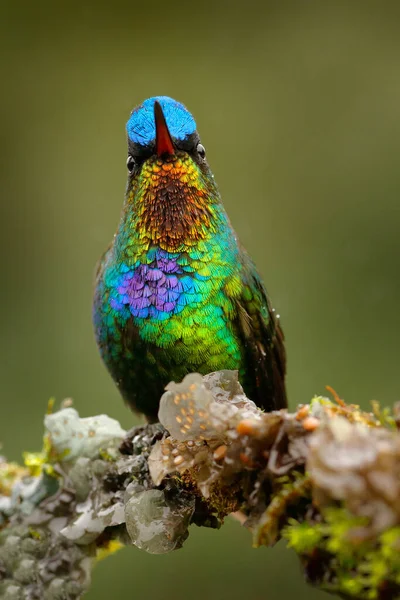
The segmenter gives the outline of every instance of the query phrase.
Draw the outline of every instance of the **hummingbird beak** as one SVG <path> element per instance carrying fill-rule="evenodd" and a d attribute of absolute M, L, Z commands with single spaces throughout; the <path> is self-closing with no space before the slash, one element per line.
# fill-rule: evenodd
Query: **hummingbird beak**
<path fill-rule="evenodd" d="M 173 142 L 170 133 L 168 129 L 163 111 L 159 102 L 155 100 L 154 105 L 154 115 L 156 134 L 156 152 L 158 156 L 166 154 L 175 154 L 175 150 Z"/>

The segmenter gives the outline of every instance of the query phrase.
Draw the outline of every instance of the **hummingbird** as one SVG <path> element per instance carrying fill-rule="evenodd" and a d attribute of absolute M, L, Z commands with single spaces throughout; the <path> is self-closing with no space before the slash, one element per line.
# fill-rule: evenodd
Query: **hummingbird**
<path fill-rule="evenodd" d="M 262 281 L 251 259 L 239 241 L 226 213 L 192 115 L 182 104 L 167 96 L 157 96 L 146 100 L 132 111 L 126 126 L 128 147 L 127 166 L 128 176 L 125 200 L 116 234 L 97 265 L 93 306 L 93 320 L 96 340 L 103 360 L 124 399 L 133 410 L 144 414 L 149 422 L 157 421 L 159 401 L 165 387 L 171 380 L 179 381 L 190 372 L 205 374 L 222 369 L 237 370 L 246 395 L 267 412 L 287 407 L 285 384 L 286 363 L 283 333 Z"/>

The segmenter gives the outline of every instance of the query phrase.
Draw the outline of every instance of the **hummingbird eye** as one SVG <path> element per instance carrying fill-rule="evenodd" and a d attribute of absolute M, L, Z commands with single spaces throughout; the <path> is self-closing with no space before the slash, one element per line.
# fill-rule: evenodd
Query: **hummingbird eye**
<path fill-rule="evenodd" d="M 136 162 L 133 156 L 129 155 L 128 156 L 126 165 L 129 172 L 130 173 L 132 173 L 136 165 Z"/>
<path fill-rule="evenodd" d="M 196 150 L 200 157 L 204 159 L 206 154 L 206 152 L 204 147 L 200 142 L 197 146 Z"/>

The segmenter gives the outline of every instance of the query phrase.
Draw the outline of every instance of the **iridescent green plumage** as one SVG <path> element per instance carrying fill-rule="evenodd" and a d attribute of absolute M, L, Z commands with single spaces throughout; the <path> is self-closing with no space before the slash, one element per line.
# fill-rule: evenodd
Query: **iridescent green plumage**
<path fill-rule="evenodd" d="M 263 285 L 253 264 L 239 243 L 225 212 L 196 131 L 194 120 L 184 107 L 168 98 L 149 99 L 133 113 L 128 123 L 129 165 L 131 169 L 126 198 L 117 234 L 98 266 L 94 304 L 94 321 L 97 340 L 103 360 L 127 402 L 152 420 L 156 419 L 160 395 L 169 380 L 181 380 L 187 373 L 195 371 L 203 374 L 220 369 L 238 369 L 246 392 L 258 405 L 268 410 L 285 406 L 285 359 L 282 333 L 272 311 Z"/>

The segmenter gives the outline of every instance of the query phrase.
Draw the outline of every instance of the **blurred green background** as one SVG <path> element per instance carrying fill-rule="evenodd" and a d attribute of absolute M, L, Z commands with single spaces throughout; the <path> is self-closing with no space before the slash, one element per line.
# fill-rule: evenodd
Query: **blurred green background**
<path fill-rule="evenodd" d="M 1 439 L 8 458 L 18 459 L 22 449 L 39 449 L 46 399 L 71 396 L 82 415 L 106 412 L 128 427 L 134 423 L 99 359 L 91 328 L 92 276 L 95 262 L 115 231 L 123 199 L 126 174 L 125 123 L 132 107 L 153 94 L 170 95 L 185 103 L 194 114 L 227 209 L 239 235 L 259 267 L 281 318 L 287 338 L 289 395 L 292 405 L 308 400 L 330 383 L 345 399 L 366 405 L 373 397 L 388 405 L 399 398 L 400 207 L 400 4 L 395 2 L 234 2 L 164 3 L 160 2 L 64 3 L 2 0 L 0 27 L 1 96 L 0 228 L 1 332 L 0 357 Z M 128 598 L 264 600 L 324 597 L 304 584 L 295 557 L 283 548 L 252 550 L 249 533 L 230 521 L 218 532 L 193 528 L 184 548 L 169 556 L 149 556 L 130 547 L 97 566 L 88 599 Z"/>

